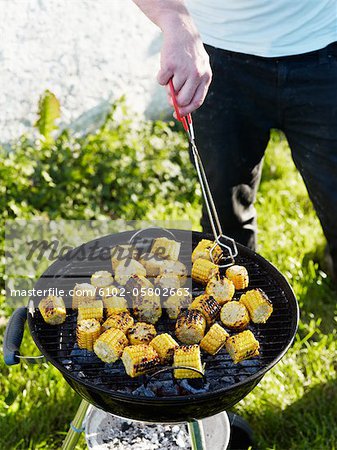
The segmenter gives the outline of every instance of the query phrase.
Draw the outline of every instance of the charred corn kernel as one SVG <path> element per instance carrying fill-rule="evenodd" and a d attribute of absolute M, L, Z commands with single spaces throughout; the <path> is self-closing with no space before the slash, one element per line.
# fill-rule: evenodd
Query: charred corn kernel
<path fill-rule="evenodd" d="M 132 276 L 133 275 L 146 276 L 146 270 L 138 261 L 131 259 L 127 259 L 123 261 L 122 261 L 118 264 L 116 269 L 115 272 L 115 278 L 118 284 L 125 285 L 127 282 Z"/>
<path fill-rule="evenodd" d="M 102 298 L 103 300 L 110 297 L 122 297 L 124 296 L 120 293 L 125 291 L 125 289 L 124 288 L 120 288 L 114 285 L 109 285 L 111 286 L 102 287 L 98 289 L 98 293 Z"/>
<path fill-rule="evenodd" d="M 132 327 L 134 323 L 134 319 L 133 318 L 128 312 L 124 311 L 113 315 L 109 316 L 107 320 L 102 324 L 102 328 L 105 330 L 112 328 L 120 329 L 122 331 L 126 334 L 127 334 L 128 330 Z"/>
<path fill-rule="evenodd" d="M 185 369 L 178 369 L 174 370 L 174 374 L 175 378 L 179 379 L 184 378 L 198 378 L 203 376 L 199 373 L 192 370 L 188 370 L 187 367 L 194 368 L 204 373 L 201 360 L 200 349 L 199 345 L 185 345 L 179 347 L 175 349 L 174 354 L 174 359 L 173 366 L 176 367 L 182 366 L 187 368 Z"/>
<path fill-rule="evenodd" d="M 199 296 L 195 298 L 189 307 L 191 309 L 197 310 L 202 313 L 205 318 L 208 325 L 212 324 L 220 313 L 221 307 L 219 303 L 212 297 L 206 294 Z"/>
<path fill-rule="evenodd" d="M 206 320 L 202 313 L 196 310 L 187 310 L 180 313 L 177 320 L 175 329 L 175 333 L 178 339 L 185 344 L 195 344 L 200 342 L 204 335 L 205 330 L 206 326 Z"/>
<path fill-rule="evenodd" d="M 151 252 L 161 258 L 170 260 L 177 261 L 179 256 L 180 251 L 181 243 L 164 237 L 155 239 L 152 245 Z"/>
<path fill-rule="evenodd" d="M 103 318 L 103 302 L 100 300 L 95 300 L 78 306 L 78 316 L 77 320 L 80 321 L 84 319 L 96 319 L 100 322 Z"/>
<path fill-rule="evenodd" d="M 163 289 L 171 290 L 169 289 L 175 290 L 179 289 L 181 285 L 180 278 L 176 275 L 172 273 L 165 273 L 163 274 L 158 276 L 155 280 L 155 285 L 160 287 Z"/>
<path fill-rule="evenodd" d="M 50 295 L 40 301 L 39 305 L 39 309 L 42 316 L 45 322 L 51 325 L 56 325 L 61 324 L 65 321 L 66 317 L 66 310 L 64 302 L 62 297 L 52 296 Z"/>
<path fill-rule="evenodd" d="M 182 286 L 186 283 L 188 275 L 188 271 L 186 265 L 184 264 L 180 261 L 166 261 L 167 264 L 160 269 L 160 275 L 168 274 L 172 274 L 178 277 L 180 282 L 180 286 Z"/>
<path fill-rule="evenodd" d="M 85 303 L 90 302 L 96 299 L 96 288 L 90 284 L 88 283 L 81 283 L 75 285 L 73 290 L 72 307 L 73 309 L 77 309 L 80 304 L 84 304 Z"/>
<path fill-rule="evenodd" d="M 101 333 L 101 329 L 100 322 L 96 319 L 85 319 L 78 322 L 77 323 L 76 333 L 77 337 L 77 343 L 80 349 L 86 349 L 92 352 L 93 346 L 95 341 L 97 340 Z"/>
<path fill-rule="evenodd" d="M 153 285 L 150 280 L 149 280 L 144 276 L 136 274 L 133 274 L 129 279 L 126 284 L 126 289 L 130 294 L 133 298 L 140 297 L 146 293 L 151 292 L 151 288 L 153 291 Z"/>
<path fill-rule="evenodd" d="M 205 259 L 213 262 L 216 264 L 218 263 L 222 256 L 222 251 L 221 247 L 217 244 L 215 246 L 215 241 L 208 240 L 206 239 L 202 239 L 197 245 L 193 251 L 192 254 L 192 262 L 194 262 L 199 258 Z M 211 250 L 212 252 L 212 258 L 211 255 Z"/>
<path fill-rule="evenodd" d="M 249 278 L 247 270 L 244 266 L 234 265 L 233 265 L 226 270 L 226 277 L 234 283 L 235 289 L 240 290 L 244 289 L 248 286 L 249 282 Z"/>
<path fill-rule="evenodd" d="M 205 259 L 198 258 L 194 262 L 192 268 L 192 278 L 193 280 L 202 284 L 207 284 L 210 279 L 219 277 L 219 267 L 215 264 Z"/>
<path fill-rule="evenodd" d="M 235 288 L 233 282 L 228 279 L 224 277 L 219 279 L 212 278 L 207 284 L 205 292 L 213 297 L 221 306 L 225 303 L 229 301 L 233 298 L 235 292 Z"/>
<path fill-rule="evenodd" d="M 162 268 L 163 268 L 169 265 L 170 261 L 163 259 L 156 255 L 152 253 L 143 253 L 139 261 L 145 268 L 147 277 L 154 277 L 158 276 L 161 272 Z"/>
<path fill-rule="evenodd" d="M 162 310 L 161 306 L 160 297 L 154 294 L 149 293 L 142 296 L 133 299 L 133 312 L 135 317 L 140 321 L 152 324 L 154 324 L 158 321 L 162 314 Z"/>
<path fill-rule="evenodd" d="M 111 252 L 111 261 L 114 274 L 119 263 L 123 261 L 132 259 L 133 260 L 137 260 L 138 258 L 138 253 L 137 249 L 130 244 L 122 244 L 112 247 Z"/>
<path fill-rule="evenodd" d="M 172 363 L 174 351 L 179 345 L 173 338 L 169 333 L 163 333 L 156 336 L 149 344 L 155 349 L 159 356 L 160 360 L 162 364 L 168 364 Z"/>
<path fill-rule="evenodd" d="M 271 302 L 266 294 L 260 289 L 254 289 L 248 291 L 240 297 L 240 303 L 244 304 L 248 311 L 251 319 L 255 323 L 265 323 L 273 312 L 273 307 Z"/>
<path fill-rule="evenodd" d="M 128 330 L 128 338 L 131 345 L 144 344 L 149 344 L 152 340 L 157 334 L 155 327 L 151 324 L 150 324 L 143 322 L 139 322 L 135 324 Z"/>
<path fill-rule="evenodd" d="M 116 361 L 122 356 L 123 350 L 128 344 L 128 339 L 122 331 L 118 329 L 110 329 L 101 334 L 94 344 L 94 351 L 97 356 L 103 361 L 108 363 L 112 363 Z"/>
<path fill-rule="evenodd" d="M 227 351 L 235 364 L 249 358 L 259 355 L 259 342 L 255 338 L 253 334 L 249 329 L 240 333 L 230 337 L 226 341 L 225 346 Z"/>
<path fill-rule="evenodd" d="M 219 324 L 215 323 L 211 327 L 203 338 L 200 343 L 200 347 L 208 353 L 214 355 L 223 347 L 229 335 Z"/>
<path fill-rule="evenodd" d="M 160 359 L 157 353 L 154 348 L 148 345 L 142 344 L 140 345 L 133 345 L 125 347 L 123 352 L 122 359 L 126 372 L 130 377 L 135 377 L 143 374 L 156 367 L 160 363 Z"/>
<path fill-rule="evenodd" d="M 113 277 L 111 273 L 107 271 L 96 271 L 91 277 L 91 284 L 95 287 L 99 288 L 103 288 L 112 285 L 113 281 L 114 281 Z"/>
<path fill-rule="evenodd" d="M 128 305 L 127 301 L 125 297 L 112 296 L 110 297 L 105 297 L 103 301 L 105 313 L 106 312 L 106 317 L 123 312 L 128 312 Z"/>
<path fill-rule="evenodd" d="M 168 297 L 164 304 L 165 307 L 168 315 L 171 319 L 176 319 L 181 310 L 188 308 L 192 300 L 192 298 L 191 294 L 186 292 L 186 291 L 179 292 L 179 290 L 172 295 Z"/>
<path fill-rule="evenodd" d="M 248 326 L 249 322 L 249 315 L 247 310 L 245 306 L 237 301 L 231 301 L 224 304 L 221 310 L 220 317 L 223 324 L 227 327 L 234 330 L 241 330 Z"/>

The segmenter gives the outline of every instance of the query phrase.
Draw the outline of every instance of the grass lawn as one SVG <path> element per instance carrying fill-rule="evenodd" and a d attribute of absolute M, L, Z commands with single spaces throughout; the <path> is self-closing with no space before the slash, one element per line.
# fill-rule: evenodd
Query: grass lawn
<path fill-rule="evenodd" d="M 330 450 L 337 448 L 337 390 L 336 371 L 337 341 L 336 337 L 337 295 L 328 278 L 320 266 L 324 249 L 324 238 L 303 183 L 295 169 L 285 140 L 277 134 L 273 134 L 266 156 L 262 182 L 256 206 L 259 214 L 259 252 L 268 259 L 286 275 L 297 296 L 301 311 L 301 321 L 294 345 L 280 363 L 266 375 L 258 387 L 235 407 L 235 411 L 248 419 L 255 431 L 259 449 Z M 39 366 L 22 365 L 7 368 L 1 359 L 0 410 L 0 449 L 58 449 L 79 403 L 79 399 L 53 367 L 46 364 Z M 23 354 L 36 353 L 32 340 L 26 333 L 22 350 Z M 184 218 L 193 218 L 197 227 L 200 211 L 187 207 Z M 157 213 L 152 211 L 151 218 L 163 219 L 163 213 L 159 208 Z M 83 436 L 77 448 L 86 449 Z M 1 336 L 4 330 L 4 323 L 0 321 Z"/>

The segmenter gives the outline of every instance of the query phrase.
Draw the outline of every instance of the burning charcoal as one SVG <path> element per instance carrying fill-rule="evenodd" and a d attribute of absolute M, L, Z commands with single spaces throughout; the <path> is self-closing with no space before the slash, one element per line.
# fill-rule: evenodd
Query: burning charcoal
<path fill-rule="evenodd" d="M 91 352 L 85 349 L 81 349 L 75 344 L 70 356 L 71 356 L 74 363 L 81 364 L 87 364 L 100 362 L 100 361 L 93 352 Z"/>
<path fill-rule="evenodd" d="M 222 377 L 220 381 L 226 384 L 234 384 L 235 382 L 235 381 L 234 377 L 228 376 L 224 376 L 226 377 Z"/>
<path fill-rule="evenodd" d="M 155 393 L 149 388 L 144 386 L 145 385 L 142 385 L 140 386 L 132 392 L 133 395 L 137 395 L 149 397 L 155 397 Z"/>
<path fill-rule="evenodd" d="M 171 380 L 161 381 L 156 384 L 158 394 L 162 396 L 175 396 L 180 394 L 180 390 L 178 385 Z"/>
<path fill-rule="evenodd" d="M 207 382 L 205 382 L 201 379 L 181 379 L 183 380 L 179 380 L 179 385 L 188 392 L 194 394 L 206 392 L 209 390 L 210 384 Z"/>

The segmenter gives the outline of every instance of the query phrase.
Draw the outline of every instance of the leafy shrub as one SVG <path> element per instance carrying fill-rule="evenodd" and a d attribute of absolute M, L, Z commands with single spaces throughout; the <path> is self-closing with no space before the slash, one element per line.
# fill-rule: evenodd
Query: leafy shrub
<path fill-rule="evenodd" d="M 187 204 L 193 204 L 199 200 L 194 169 L 189 160 L 187 144 L 181 133 L 174 131 L 172 124 L 160 121 L 152 122 L 136 122 L 128 116 L 123 100 L 116 102 L 102 125 L 94 132 L 79 137 L 67 129 L 60 131 L 56 138 L 51 137 L 56 127 L 55 121 L 59 116 L 59 103 L 52 93 L 46 91 L 39 103 L 39 118 L 36 124 L 40 133 L 36 139 L 24 135 L 14 144 L 9 152 L 2 147 L 0 175 L 6 184 L 6 194 L 7 209 L 3 203 L 4 217 L 10 218 L 21 217 L 25 218 L 44 215 L 52 218 L 81 219 L 122 218 L 130 220 L 143 218 L 155 205 L 162 204 L 168 217 L 171 210 L 184 209 Z M 1 195 L 3 201 L 5 196 Z"/>

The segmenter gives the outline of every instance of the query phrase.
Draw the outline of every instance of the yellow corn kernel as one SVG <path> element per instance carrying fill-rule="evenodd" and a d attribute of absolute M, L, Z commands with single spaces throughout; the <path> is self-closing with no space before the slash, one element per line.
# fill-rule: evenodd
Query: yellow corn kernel
<path fill-rule="evenodd" d="M 221 310 L 220 317 L 223 324 L 228 328 L 235 330 L 241 330 L 248 326 L 250 320 L 248 312 L 245 306 L 241 303 L 237 301 L 231 301 L 224 304 Z"/>
<path fill-rule="evenodd" d="M 200 347 L 208 353 L 214 355 L 223 347 L 229 335 L 219 324 L 215 323 L 211 327 L 203 338 L 200 343 Z"/>
<path fill-rule="evenodd" d="M 194 344 L 199 343 L 204 335 L 205 330 L 206 326 L 206 320 L 202 313 L 196 310 L 187 310 L 180 313 L 177 320 L 175 329 L 175 333 L 178 339 L 185 344 Z"/>
<path fill-rule="evenodd" d="M 112 246 L 111 253 L 111 260 L 113 272 L 115 273 L 117 267 L 120 262 L 127 260 L 137 260 L 138 258 L 138 253 L 137 249 L 130 244 L 120 244 L 113 247 Z"/>
<path fill-rule="evenodd" d="M 163 259 L 156 255 L 152 253 L 144 253 L 139 260 L 140 263 L 145 267 L 146 271 L 146 276 L 149 277 L 157 277 L 161 272 L 161 270 L 170 264 L 170 261 L 166 259 Z"/>
<path fill-rule="evenodd" d="M 170 260 L 177 261 L 179 256 L 180 251 L 181 243 L 174 240 L 171 240 L 165 237 L 155 239 L 152 245 L 151 252 L 152 253 L 161 258 Z"/>
<path fill-rule="evenodd" d="M 73 291 L 72 306 L 73 309 L 77 309 L 79 305 L 86 303 L 91 302 L 96 299 L 96 288 L 90 284 L 86 283 L 75 284 Z"/>
<path fill-rule="evenodd" d="M 155 284 L 163 289 L 171 290 L 178 290 L 181 286 L 181 282 L 179 276 L 176 275 L 172 273 L 164 273 L 155 278 Z"/>
<path fill-rule="evenodd" d="M 151 346 L 155 349 L 159 356 L 162 364 L 168 364 L 172 363 L 174 351 L 179 345 L 173 338 L 169 333 L 163 333 L 158 335 L 150 342 L 150 346 Z"/>
<path fill-rule="evenodd" d="M 95 287 L 99 288 L 103 288 L 112 285 L 114 280 L 112 275 L 110 272 L 106 271 L 96 271 L 91 277 L 91 284 Z"/>
<path fill-rule="evenodd" d="M 205 291 L 205 293 L 212 296 L 221 306 L 225 303 L 229 301 L 233 298 L 235 292 L 235 288 L 233 282 L 228 279 L 224 277 L 220 279 L 213 278 L 208 282 Z"/>
<path fill-rule="evenodd" d="M 215 264 L 205 259 L 198 258 L 194 262 L 192 268 L 192 279 L 197 282 L 203 284 L 207 284 L 211 278 L 217 278 L 219 275 L 219 267 Z"/>
<path fill-rule="evenodd" d="M 179 379 L 184 378 L 199 378 L 203 376 L 199 373 L 192 370 L 188 370 L 187 367 L 194 368 L 198 370 L 203 373 L 204 372 L 201 360 L 200 349 L 199 345 L 185 345 L 179 347 L 175 349 L 174 354 L 174 358 L 173 367 L 186 367 L 186 369 L 178 369 L 174 370 L 174 374 L 175 378 Z"/>
<path fill-rule="evenodd" d="M 40 301 L 39 305 L 39 309 L 42 316 L 45 322 L 51 325 L 56 325 L 61 324 L 65 321 L 66 317 L 66 310 L 64 302 L 62 298 L 63 297 L 59 297 L 50 295 Z"/>
<path fill-rule="evenodd" d="M 117 266 L 115 272 L 115 276 L 116 282 L 124 286 L 133 275 L 137 275 L 145 277 L 146 275 L 146 270 L 138 261 L 131 259 L 127 259 L 120 262 Z"/>
<path fill-rule="evenodd" d="M 180 261 L 171 261 L 167 260 L 166 262 L 167 264 L 162 266 L 160 269 L 160 275 L 172 274 L 178 278 L 180 282 L 180 286 L 182 286 L 186 283 L 188 275 L 188 271 L 186 265 L 184 264 Z"/>
<path fill-rule="evenodd" d="M 208 325 L 212 324 L 220 313 L 221 307 L 219 303 L 212 297 L 208 295 L 204 294 L 196 297 L 193 301 L 189 307 L 189 309 L 193 309 L 197 310 L 202 313 L 205 318 Z"/>
<path fill-rule="evenodd" d="M 192 260 L 193 264 L 197 259 L 201 258 L 214 262 L 216 265 L 222 257 L 222 251 L 221 247 L 217 244 L 215 246 L 215 241 L 208 240 L 206 239 L 202 239 L 197 245 L 193 251 L 192 254 Z M 212 251 L 212 257 L 211 254 L 211 249 Z M 212 250 L 213 246 L 215 248 Z"/>
<path fill-rule="evenodd" d="M 160 362 L 160 358 L 154 348 L 148 345 L 142 344 L 138 345 L 133 345 L 125 347 L 123 352 L 122 359 L 126 372 L 130 377 L 135 377 L 143 374 L 147 372 L 152 369 L 156 368 Z"/>
<path fill-rule="evenodd" d="M 85 319 L 78 322 L 77 323 L 76 333 L 77 337 L 77 343 L 80 349 L 86 349 L 92 352 L 93 346 L 95 341 L 97 340 L 101 333 L 101 327 L 99 321 L 95 319 Z"/>
<path fill-rule="evenodd" d="M 84 319 L 96 319 L 100 322 L 103 318 L 103 302 L 100 300 L 95 300 L 78 306 L 78 316 L 77 320 L 80 321 Z"/>
<path fill-rule="evenodd" d="M 245 305 L 249 313 L 251 320 L 255 323 L 265 323 L 273 312 L 273 307 L 271 302 L 266 294 L 260 289 L 254 289 L 248 291 L 240 297 L 239 302 Z"/>
<path fill-rule="evenodd" d="M 133 318 L 128 312 L 124 311 L 116 314 L 110 315 L 104 323 L 102 324 L 102 328 L 105 330 L 112 328 L 120 329 L 122 331 L 126 334 L 127 334 L 128 330 L 132 327 L 134 323 L 134 319 Z"/>
<path fill-rule="evenodd" d="M 181 293 L 179 293 L 179 289 L 178 291 L 173 294 L 174 295 L 169 296 L 165 302 L 165 306 L 167 313 L 171 320 L 172 319 L 176 319 L 181 310 L 184 309 L 188 308 L 192 300 L 192 298 L 191 294 L 184 291 Z"/>
<path fill-rule="evenodd" d="M 128 305 L 127 301 L 125 297 L 113 296 L 109 297 L 104 297 L 103 304 L 104 304 L 104 308 L 107 317 L 123 312 L 128 312 Z"/>
<path fill-rule="evenodd" d="M 131 345 L 144 344 L 149 344 L 156 335 L 157 333 L 155 327 L 151 324 L 150 324 L 143 322 L 138 322 L 132 326 L 128 331 L 128 338 Z"/>
<path fill-rule="evenodd" d="M 225 346 L 227 351 L 235 364 L 249 358 L 259 355 L 259 342 L 255 338 L 253 334 L 250 330 L 245 330 L 245 331 L 230 337 L 226 341 Z"/>
<path fill-rule="evenodd" d="M 248 286 L 249 282 L 249 276 L 247 270 L 244 266 L 234 265 L 233 265 L 226 270 L 226 277 L 234 283 L 235 289 L 240 290 L 244 289 Z"/>
<path fill-rule="evenodd" d="M 94 351 L 97 356 L 103 361 L 108 363 L 112 363 L 116 361 L 122 356 L 123 350 L 128 344 L 128 340 L 125 335 L 121 330 L 117 329 L 109 329 L 102 334 L 94 343 Z"/>

